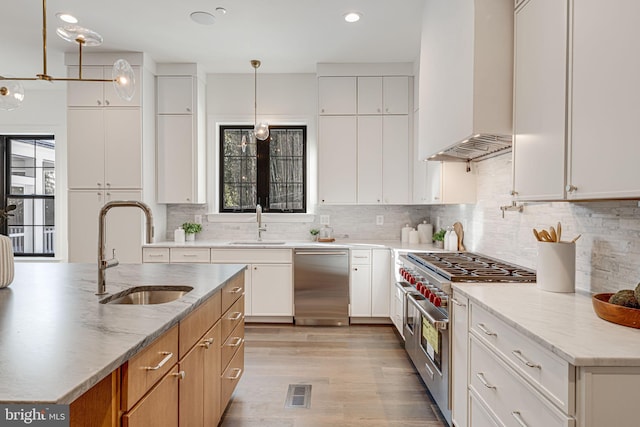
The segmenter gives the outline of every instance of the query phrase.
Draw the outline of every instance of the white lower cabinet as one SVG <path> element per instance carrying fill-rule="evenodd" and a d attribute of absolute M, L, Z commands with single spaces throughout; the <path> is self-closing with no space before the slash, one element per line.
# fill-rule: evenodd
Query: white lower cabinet
<path fill-rule="evenodd" d="M 468 311 L 468 299 L 457 291 L 453 291 L 453 296 L 450 301 L 451 305 L 452 319 L 452 368 L 451 366 L 452 384 L 452 421 L 454 425 L 459 427 L 466 426 L 468 422 L 467 413 L 468 389 L 468 331 L 469 329 L 468 324 L 469 320 Z"/>
<path fill-rule="evenodd" d="M 356 249 L 350 251 L 350 317 L 375 318 L 383 317 L 388 319 L 390 315 L 390 287 L 392 279 L 391 272 L 391 252 L 386 249 Z"/>
<path fill-rule="evenodd" d="M 481 427 L 503 427 L 503 424 L 499 424 L 495 419 L 495 414 L 490 415 L 490 410 L 483 405 L 475 393 L 472 391 L 468 393 L 469 395 L 469 417 L 472 421 L 471 425 Z M 467 424 L 462 424 L 454 422 L 454 426 L 459 427 Z"/>

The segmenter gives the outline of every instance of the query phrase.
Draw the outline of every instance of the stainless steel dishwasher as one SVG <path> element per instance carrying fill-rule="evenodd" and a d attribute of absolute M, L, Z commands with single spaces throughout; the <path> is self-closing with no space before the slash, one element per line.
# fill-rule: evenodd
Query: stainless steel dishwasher
<path fill-rule="evenodd" d="M 322 325 L 341 326 L 349 324 L 349 249 L 314 249 L 294 249 L 294 321 L 296 325 Z"/>

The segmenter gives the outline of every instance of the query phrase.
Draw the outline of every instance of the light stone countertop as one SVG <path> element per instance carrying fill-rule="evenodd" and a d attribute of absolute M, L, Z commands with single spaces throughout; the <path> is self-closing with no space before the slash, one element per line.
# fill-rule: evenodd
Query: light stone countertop
<path fill-rule="evenodd" d="M 452 288 L 461 292 L 520 332 L 575 366 L 640 366 L 640 330 L 612 323 L 599 318 L 594 312 L 590 296 L 579 293 L 557 293 L 540 290 L 533 284 L 487 284 L 455 283 Z"/>
<path fill-rule="evenodd" d="M 0 290 L 0 402 L 31 403 L 70 403 L 160 335 L 178 322 L 215 292 L 231 278 L 245 269 L 246 265 L 232 264 L 171 264 L 120 265 L 107 270 L 107 292 L 114 293 L 133 286 L 144 285 L 189 285 L 195 288 L 178 300 L 169 303 L 143 306 L 100 304 L 97 295 L 97 268 L 96 264 L 15 263 L 15 281 L 8 287 Z"/>

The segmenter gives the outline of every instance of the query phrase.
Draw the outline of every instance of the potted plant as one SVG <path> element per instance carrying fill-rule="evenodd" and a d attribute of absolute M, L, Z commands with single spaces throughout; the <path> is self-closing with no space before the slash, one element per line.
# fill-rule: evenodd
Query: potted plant
<path fill-rule="evenodd" d="M 0 288 L 3 288 L 7 286 L 12 282 L 14 275 L 14 259 L 11 239 L 7 236 L 0 234 Z M 16 209 L 16 205 L 7 205 L 4 209 L 0 207 L 0 227 L 2 227 L 9 217 L 14 215 L 10 212 Z"/>
<path fill-rule="evenodd" d="M 197 223 L 186 222 L 182 224 L 182 227 L 185 232 L 186 241 L 194 241 L 195 239 L 195 234 L 201 231 L 202 231 L 202 225 Z"/>
<path fill-rule="evenodd" d="M 315 228 L 311 229 L 310 232 L 312 241 L 317 241 L 318 235 L 320 231 L 319 229 Z"/>
<path fill-rule="evenodd" d="M 438 232 L 434 233 L 433 238 L 434 243 L 437 248 L 443 249 L 444 247 L 444 239 L 446 232 L 444 229 L 440 229 Z"/>

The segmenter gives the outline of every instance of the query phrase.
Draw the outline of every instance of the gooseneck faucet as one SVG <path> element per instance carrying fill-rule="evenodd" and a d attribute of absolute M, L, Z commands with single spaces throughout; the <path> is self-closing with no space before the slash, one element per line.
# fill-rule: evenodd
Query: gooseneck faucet
<path fill-rule="evenodd" d="M 262 241 L 261 233 L 266 230 L 266 226 L 262 226 L 262 208 L 260 204 L 256 204 L 256 219 L 258 228 L 257 229 L 258 233 L 257 238 L 258 241 Z"/>
<path fill-rule="evenodd" d="M 109 201 L 101 209 L 99 215 L 98 257 L 98 290 L 96 295 L 102 295 L 106 294 L 106 269 L 117 266 L 120 262 L 115 258 L 115 248 L 111 259 L 106 259 L 105 252 L 106 215 L 109 210 L 116 207 L 138 207 L 145 213 L 146 219 L 146 243 L 152 243 L 154 231 L 152 211 L 148 205 L 139 201 Z"/>

